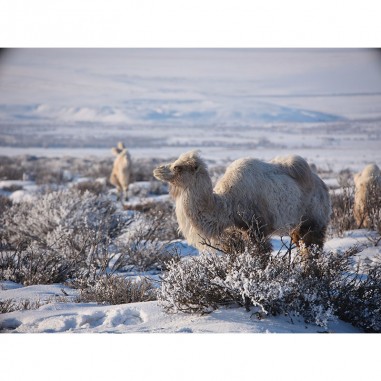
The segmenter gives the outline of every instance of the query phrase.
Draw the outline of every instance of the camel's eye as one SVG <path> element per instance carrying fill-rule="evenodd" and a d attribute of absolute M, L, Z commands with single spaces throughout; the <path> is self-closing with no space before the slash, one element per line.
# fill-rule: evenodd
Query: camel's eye
<path fill-rule="evenodd" d="M 174 166 L 174 171 L 177 173 L 181 173 L 183 169 L 183 167 L 178 165 Z"/>

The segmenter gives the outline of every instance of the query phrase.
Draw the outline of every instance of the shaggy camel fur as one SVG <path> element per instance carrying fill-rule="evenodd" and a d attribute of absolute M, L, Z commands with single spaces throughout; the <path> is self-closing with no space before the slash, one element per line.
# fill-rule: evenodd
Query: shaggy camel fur
<path fill-rule="evenodd" d="M 354 175 L 355 192 L 354 203 L 354 214 L 355 220 L 359 228 L 360 227 L 371 228 L 371 222 L 368 213 L 369 201 L 370 203 L 372 197 L 376 196 L 376 193 L 381 192 L 381 172 L 379 168 L 376 164 L 369 164 L 360 172 Z"/>
<path fill-rule="evenodd" d="M 292 231 L 292 240 L 298 244 L 302 239 L 306 247 L 314 243 L 322 247 L 331 211 L 330 200 L 326 185 L 310 168 L 306 161 L 298 156 L 279 157 L 268 163 L 255 159 L 245 158 L 234 161 L 226 170 L 225 174 L 217 183 L 214 189 L 205 163 L 195 150 L 181 155 L 174 163 L 157 167 L 153 172 L 156 178 L 170 184 L 170 192 L 176 203 L 176 214 L 180 229 L 189 243 L 200 249 L 204 248 L 203 239 L 218 244 L 225 235 L 238 231 L 244 234 L 250 231 L 255 219 L 259 230 L 255 232 L 267 236 L 274 232 L 288 234 Z"/>
<path fill-rule="evenodd" d="M 110 183 L 116 187 L 118 192 L 118 197 L 120 197 L 121 201 L 128 200 L 127 192 L 131 177 L 132 170 L 131 159 L 130 155 L 128 151 L 122 142 L 118 142 L 117 147 L 112 148 L 112 152 L 116 157 L 114 161 L 113 167 L 111 175 L 109 179 Z"/>

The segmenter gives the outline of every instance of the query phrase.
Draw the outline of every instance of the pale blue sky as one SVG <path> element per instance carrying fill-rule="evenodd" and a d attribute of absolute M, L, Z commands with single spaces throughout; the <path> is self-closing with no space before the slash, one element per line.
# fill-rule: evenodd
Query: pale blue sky
<path fill-rule="evenodd" d="M 359 49 L 31 49 L 5 50 L 0 59 L 0 103 L 3 107 L 0 115 L 4 118 L 12 118 L 16 115 L 25 118 L 51 118 L 58 120 L 119 122 L 126 123 L 153 118 L 157 123 L 164 118 L 205 118 L 218 120 L 245 116 L 250 120 L 252 111 L 268 109 L 270 113 L 278 112 L 273 107 L 295 107 L 342 116 L 347 98 L 341 100 L 341 104 L 336 106 L 338 95 L 381 93 L 381 55 L 377 50 Z M 364 102 L 368 113 L 370 101 L 372 110 L 378 109 L 374 96 L 368 103 Z M 323 94 L 324 98 L 314 103 L 309 97 Z M 7 112 L 3 105 L 19 107 Z M 347 106 L 350 111 L 355 102 L 351 99 Z"/>

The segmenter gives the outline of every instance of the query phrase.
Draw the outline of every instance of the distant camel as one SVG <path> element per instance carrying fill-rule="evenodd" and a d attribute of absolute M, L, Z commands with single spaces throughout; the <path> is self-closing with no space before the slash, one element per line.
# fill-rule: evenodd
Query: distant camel
<path fill-rule="evenodd" d="M 195 150 L 183 154 L 171 164 L 160 166 L 154 170 L 154 176 L 159 180 L 170 183 L 170 192 L 176 203 L 176 214 L 180 229 L 189 243 L 200 249 L 204 248 L 204 240 L 217 243 L 230 232 L 238 231 L 244 234 L 250 231 L 253 220 L 258 221 L 259 231 L 264 237 L 276 232 L 280 234 L 291 234 L 293 242 L 299 244 L 301 240 L 307 246 L 315 244 L 321 247 L 324 241 L 326 229 L 329 222 L 331 210 L 329 194 L 326 185 L 310 168 L 307 162 L 299 156 L 289 156 L 275 159 L 268 163 L 255 159 L 245 158 L 234 161 L 226 170 L 225 174 L 217 183 L 214 189 L 205 163 Z"/>
<path fill-rule="evenodd" d="M 354 203 L 354 216 L 358 227 L 372 228 L 372 223 L 369 217 L 369 210 L 370 206 L 369 203 L 373 200 L 377 202 L 375 197 L 381 194 L 381 172 L 379 168 L 376 164 L 369 164 L 360 172 L 354 175 L 355 192 Z"/>
<path fill-rule="evenodd" d="M 116 187 L 118 192 L 118 197 L 121 201 L 129 199 L 127 193 L 129 184 L 131 179 L 132 169 L 132 164 L 130 155 L 128 151 L 122 142 L 118 142 L 117 147 L 112 148 L 112 152 L 116 157 L 114 161 L 113 167 L 111 175 L 109 179 L 110 183 Z"/>

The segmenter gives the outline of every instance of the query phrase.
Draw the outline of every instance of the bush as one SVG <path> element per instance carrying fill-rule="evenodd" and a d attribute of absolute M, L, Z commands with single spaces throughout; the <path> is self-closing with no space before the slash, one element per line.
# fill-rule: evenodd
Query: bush
<path fill-rule="evenodd" d="M 4 214 L 6 211 L 7 210 L 12 206 L 12 202 L 8 197 L 0 195 L 0 216 Z"/>
<path fill-rule="evenodd" d="M 281 254 L 271 255 L 265 266 L 262 251 L 255 247 L 242 253 L 229 253 L 222 255 L 218 253 L 201 253 L 199 257 L 193 257 L 180 262 L 169 262 L 168 272 L 163 275 L 158 299 L 165 309 L 172 312 L 182 311 L 188 313 L 208 313 L 224 305 L 238 305 L 249 309 L 254 306 L 259 317 L 263 315 L 295 314 L 303 316 L 306 321 L 326 328 L 329 320 L 338 317 L 368 331 L 381 332 L 380 300 L 381 284 L 380 263 L 368 270 L 361 272 L 359 268 L 353 269 L 354 256 L 358 253 L 358 248 L 353 248 L 341 254 L 312 249 L 308 258 L 304 257 L 299 253 L 295 256 Z"/>
<path fill-rule="evenodd" d="M 86 192 L 87 191 L 93 194 L 98 195 L 104 194 L 108 191 L 106 185 L 96 181 L 83 181 L 78 183 L 73 186 L 73 189 L 77 190 L 82 194 Z"/>
<path fill-rule="evenodd" d="M 59 283 L 64 281 L 74 275 L 79 265 L 78 261 L 74 258 L 70 259 L 63 256 L 54 249 L 49 249 L 33 248 L 32 245 L 22 249 L 5 251 L 1 251 L 0 256 L 0 280 L 10 280 L 14 282 L 21 283 L 26 286 L 34 284 L 42 284 Z"/>
<path fill-rule="evenodd" d="M 110 305 L 150 301 L 156 299 L 156 290 L 153 286 L 152 283 L 145 279 L 136 281 L 115 275 L 102 275 L 91 281 L 86 280 L 80 284 L 76 283 L 80 290 L 80 295 L 76 298 L 76 302 L 96 302 L 100 304 L 112 304 Z"/>
<path fill-rule="evenodd" d="M 118 270 L 133 270 L 137 271 L 160 270 L 165 269 L 168 262 L 173 259 L 177 259 L 178 255 L 172 244 L 173 241 L 179 238 L 177 231 L 177 223 L 173 215 L 173 207 L 168 203 L 161 203 L 153 205 L 146 213 L 141 213 L 135 217 L 135 229 L 131 235 L 124 241 L 117 243 L 121 252 L 117 260 L 113 265 L 113 269 Z"/>
<path fill-rule="evenodd" d="M 85 177 L 90 177 L 95 179 L 100 178 L 104 178 L 108 179 L 111 173 L 113 165 L 113 158 L 108 158 L 110 159 L 106 159 L 98 161 L 89 161 L 88 165 L 86 166 L 83 164 L 82 166 L 78 167 L 77 172 L 82 174 Z"/>
<path fill-rule="evenodd" d="M 343 320 L 349 322 L 367 332 L 381 332 L 381 258 L 378 258 L 378 262 L 372 266 L 368 266 L 362 271 L 358 270 L 354 273 L 348 276 L 339 291 L 335 301 L 336 313 Z"/>
<path fill-rule="evenodd" d="M 368 218 L 369 228 L 376 231 L 381 235 L 381 186 L 374 183 L 370 185 L 367 196 L 364 212 L 364 218 Z"/>
<path fill-rule="evenodd" d="M 354 186 L 347 183 L 342 187 L 342 191 L 339 193 L 334 193 L 331 197 L 332 212 L 330 226 L 332 233 L 342 236 L 345 231 L 354 229 L 358 228 L 354 218 L 353 210 L 354 206 Z"/>
<path fill-rule="evenodd" d="M 17 159 L 5 156 L 0 156 L 0 180 L 22 180 L 23 174 L 23 169 L 19 164 Z"/>
<path fill-rule="evenodd" d="M 109 253 L 110 243 L 122 232 L 131 221 L 116 210 L 111 201 L 103 197 L 93 195 L 88 192 L 82 194 L 77 190 L 65 190 L 46 194 L 33 203 L 29 202 L 15 204 L 4 213 L 1 232 L 2 241 L 0 256 L 0 279 L 11 280 L 25 284 L 48 283 L 61 282 L 73 276 L 78 272 L 92 271 L 92 267 L 103 270 L 108 266 L 113 256 Z"/>
<path fill-rule="evenodd" d="M 136 159 L 132 158 L 133 162 L 132 167 L 132 176 L 131 181 L 133 182 L 144 181 L 154 181 L 153 172 L 154 168 L 155 168 L 160 164 L 160 160 L 158 159 Z"/>
<path fill-rule="evenodd" d="M 0 314 L 23 310 L 32 310 L 39 309 L 44 303 L 39 300 L 34 301 L 29 299 L 23 299 L 16 302 L 15 300 L 11 299 L 7 299 L 3 300 L 0 300 Z M 1 332 L 1 328 L 0 326 L 0 330 Z"/>

